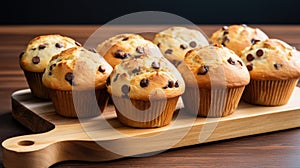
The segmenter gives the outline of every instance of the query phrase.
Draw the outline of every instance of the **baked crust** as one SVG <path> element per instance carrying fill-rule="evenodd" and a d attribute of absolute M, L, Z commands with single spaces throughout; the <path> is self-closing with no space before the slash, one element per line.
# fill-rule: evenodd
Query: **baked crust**
<path fill-rule="evenodd" d="M 63 36 L 56 34 L 52 35 L 45 35 L 39 36 L 31 40 L 27 46 L 27 47 L 23 55 L 21 55 L 19 62 L 22 69 L 32 72 L 44 72 L 44 71 L 52 57 L 53 56 L 60 53 L 62 51 L 72 47 L 75 47 L 78 43 L 74 40 L 68 37 Z"/>
<path fill-rule="evenodd" d="M 258 41 L 256 40 L 262 41 L 268 39 L 268 37 L 264 32 L 257 28 L 253 28 L 245 25 L 232 25 L 230 26 L 224 26 L 217 31 L 213 33 L 210 39 L 211 42 L 221 44 L 232 50 L 239 56 L 243 55 L 242 54 L 243 49 L 253 44 L 253 42 Z"/>
<path fill-rule="evenodd" d="M 82 47 L 74 47 L 66 50 L 57 55 L 53 56 L 49 64 L 46 69 L 42 79 L 44 85 L 48 88 L 56 90 L 69 90 L 76 89 L 80 90 L 91 89 L 95 88 L 96 89 L 105 87 L 106 81 L 112 71 L 112 67 L 105 61 L 103 57 L 96 53 L 88 50 Z"/>
<path fill-rule="evenodd" d="M 250 80 L 249 74 L 245 65 L 242 61 L 234 52 L 223 46 L 218 44 L 214 44 L 216 45 L 211 45 L 197 48 L 190 50 L 186 55 L 183 63 L 178 66 L 178 68 L 184 78 L 187 85 L 195 85 L 196 82 L 200 88 L 204 88 L 219 87 L 223 87 L 232 88 L 244 86 L 248 84 Z"/>
<path fill-rule="evenodd" d="M 184 82 L 180 74 L 176 68 L 167 60 L 163 57 L 155 57 L 147 55 L 142 56 L 144 57 L 134 58 L 130 58 L 126 60 L 117 65 L 114 70 L 110 77 L 110 85 L 108 85 L 108 92 L 114 96 L 122 97 L 123 96 L 127 96 L 132 99 L 139 100 L 148 100 L 152 98 L 157 99 L 168 98 L 172 98 L 180 95 L 184 92 L 185 86 Z"/>
<path fill-rule="evenodd" d="M 153 42 L 157 45 L 158 45 L 163 55 L 170 61 L 174 64 L 175 64 L 183 60 L 186 53 L 191 49 L 199 46 L 203 46 L 208 45 L 208 42 L 206 38 L 200 31 L 183 27 L 171 27 L 167 29 L 160 32 L 155 35 Z"/>
<path fill-rule="evenodd" d="M 280 40 L 276 39 L 269 39 L 264 41 L 258 42 L 251 46 L 245 49 L 241 57 L 244 62 L 249 68 L 251 79 L 256 80 L 285 80 L 300 77 L 300 54 L 297 50 L 286 43 Z"/>

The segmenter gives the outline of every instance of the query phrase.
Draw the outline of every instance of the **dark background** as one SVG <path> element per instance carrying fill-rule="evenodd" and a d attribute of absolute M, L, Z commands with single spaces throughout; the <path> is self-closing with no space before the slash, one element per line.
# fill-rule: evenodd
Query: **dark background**
<path fill-rule="evenodd" d="M 25 1 L 9 0 L 5 0 L 1 2 L 0 17 L 1 24 L 87 24 L 103 24 L 113 19 L 129 13 L 141 11 L 161 11 L 173 13 L 185 18 L 197 24 L 231 24 L 235 23 L 256 24 L 300 24 L 300 2 L 297 0 L 238 0 L 204 0 L 206 1 L 198 0 L 126 0 L 121 1 L 109 0 L 84 0 L 80 1 L 72 0 L 51 0 L 46 1 L 40 0 Z"/>

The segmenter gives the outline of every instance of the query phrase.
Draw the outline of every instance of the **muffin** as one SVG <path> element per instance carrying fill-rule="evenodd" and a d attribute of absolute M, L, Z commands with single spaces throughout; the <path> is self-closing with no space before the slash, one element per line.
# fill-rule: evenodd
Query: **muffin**
<path fill-rule="evenodd" d="M 44 86 L 50 90 L 50 97 L 57 113 L 66 117 L 91 117 L 99 115 L 101 110 L 103 113 L 109 97 L 106 86 L 106 81 L 112 71 L 112 68 L 98 53 L 90 51 L 82 47 L 74 47 L 66 50 L 57 55 L 53 56 L 44 73 L 42 80 Z"/>
<path fill-rule="evenodd" d="M 114 68 L 117 65 L 122 61 L 130 57 L 141 56 L 145 54 L 150 55 L 157 57 L 163 57 L 163 56 L 160 52 L 157 46 L 152 43 L 151 41 L 145 40 L 142 36 L 135 34 L 119 34 L 109 39 L 98 45 L 96 49 L 99 54 L 103 56 L 106 61 Z"/>
<path fill-rule="evenodd" d="M 282 105 L 287 103 L 295 87 L 300 76 L 300 56 L 299 51 L 282 41 L 277 39 L 269 39 L 264 41 L 258 42 L 247 48 L 243 52 L 242 59 L 246 65 L 250 74 L 250 84 L 246 86 L 246 88 L 242 98 L 247 102 L 253 104 L 271 106 Z"/>
<path fill-rule="evenodd" d="M 200 46 L 208 45 L 208 41 L 206 39 L 200 31 L 183 27 L 171 27 L 167 29 L 160 32 L 155 35 L 153 42 L 154 43 L 158 46 L 165 57 L 176 66 L 182 61 L 183 61 L 185 54 L 191 49 Z"/>
<path fill-rule="evenodd" d="M 190 50 L 186 55 L 183 63 L 179 64 L 178 68 L 185 80 L 186 86 L 186 90 L 182 97 L 186 110 L 191 113 L 197 113 L 198 116 L 209 117 L 216 117 L 227 116 L 233 113 L 237 107 L 245 87 L 249 83 L 250 77 L 245 65 L 239 57 L 231 50 L 218 44 L 200 47 Z"/>
<path fill-rule="evenodd" d="M 120 122 L 128 126 L 140 128 L 149 128 L 160 127 L 168 125 L 171 121 L 179 96 L 184 92 L 185 86 L 184 82 L 180 74 L 174 66 L 169 61 L 162 57 L 155 57 L 148 55 L 143 55 L 145 56 L 136 58 L 132 57 L 122 62 L 116 66 L 110 77 L 108 84 L 108 92 L 112 95 L 113 103 L 114 103 L 118 118 Z"/>
<path fill-rule="evenodd" d="M 27 46 L 25 52 L 21 53 L 19 61 L 21 69 L 23 70 L 28 84 L 30 88 L 33 95 L 40 98 L 49 99 L 48 91 L 42 84 L 42 76 L 52 56 L 57 54 L 66 49 L 80 45 L 79 43 L 70 38 L 59 35 L 42 35 L 44 36 L 39 36 L 31 40 Z"/>
<path fill-rule="evenodd" d="M 264 32 L 257 28 L 252 28 L 244 24 L 242 25 L 238 25 L 224 26 L 217 31 L 212 34 L 211 39 L 210 37 L 211 42 L 221 44 L 234 51 L 238 56 L 242 56 L 242 51 L 247 47 L 258 41 L 262 41 L 268 39 L 268 37 Z"/>

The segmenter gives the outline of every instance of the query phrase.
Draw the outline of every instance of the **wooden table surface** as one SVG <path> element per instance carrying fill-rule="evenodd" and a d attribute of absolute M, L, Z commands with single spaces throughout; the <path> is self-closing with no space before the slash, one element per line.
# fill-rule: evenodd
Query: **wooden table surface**
<path fill-rule="evenodd" d="M 142 158 L 127 158 L 103 163 L 99 162 L 83 162 L 73 161 L 55 164 L 53 167 L 127 167 L 226 167 L 300 167 L 300 129 L 294 129 L 246 137 L 223 141 L 170 150 L 154 156 Z M 18 63 L 18 56 L 25 48 L 28 41 L 37 35 L 58 33 L 72 37 L 83 44 L 92 33 L 101 26 L 61 26 L 55 25 L 53 26 L 0 26 L 0 143 L 7 138 L 32 133 L 25 128 L 13 119 L 11 115 L 11 108 L 10 97 L 13 91 L 19 90 L 28 87 L 23 74 Z M 294 46 L 300 49 L 300 25 L 287 26 L 279 25 L 252 25 L 260 28 L 270 36 L 268 37 L 281 39 Z M 148 29 L 152 26 L 113 26 L 109 32 L 103 33 L 103 37 L 119 31 L 140 32 L 146 28 Z M 208 37 L 214 31 L 218 29 L 221 25 L 198 25 Z M 2 152 L 0 152 L 0 168 L 2 164 Z M 163 28 L 156 25 L 155 30 Z"/>

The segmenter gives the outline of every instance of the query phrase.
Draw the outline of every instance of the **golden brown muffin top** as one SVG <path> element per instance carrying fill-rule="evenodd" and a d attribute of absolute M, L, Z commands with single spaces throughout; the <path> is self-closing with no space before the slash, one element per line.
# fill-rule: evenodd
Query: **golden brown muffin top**
<path fill-rule="evenodd" d="M 245 49 L 241 57 L 248 69 L 250 73 L 251 79 L 258 80 L 282 80 L 296 78 L 300 77 L 300 54 L 297 50 L 286 43 L 280 40 L 276 39 L 268 39 L 268 40 L 257 42 L 251 46 Z"/>
<path fill-rule="evenodd" d="M 109 39 L 98 45 L 96 49 L 99 54 L 103 56 L 106 61 L 113 67 L 114 67 L 120 63 L 124 60 L 130 57 L 133 57 L 139 55 L 145 55 L 143 54 L 149 55 L 163 57 L 163 56 L 157 46 L 151 42 L 136 34 L 119 34 Z"/>
<path fill-rule="evenodd" d="M 116 66 L 113 72 L 110 77 L 108 85 L 108 90 L 112 95 L 120 97 L 123 96 L 127 96 L 132 99 L 145 100 L 149 100 L 151 96 L 151 98 L 172 98 L 181 95 L 184 91 L 185 85 L 183 80 L 180 74 L 177 70 L 169 61 L 162 57 L 156 57 L 145 55 L 137 58 L 132 57 L 122 62 Z"/>
<path fill-rule="evenodd" d="M 191 85 L 194 84 L 193 81 L 196 81 L 199 87 L 204 88 L 210 88 L 213 86 L 221 87 L 223 86 L 229 88 L 239 87 L 244 86 L 248 84 L 250 80 L 249 74 L 245 65 L 239 57 L 231 50 L 218 44 L 214 44 L 216 45 L 211 45 L 197 48 L 190 50 L 186 55 L 183 63 L 178 66 L 178 68 L 184 78 L 187 85 Z"/>
<path fill-rule="evenodd" d="M 158 46 L 165 57 L 169 60 L 175 65 L 179 64 L 184 58 L 185 54 L 191 49 L 200 46 L 208 45 L 208 42 L 201 32 L 197 30 L 191 29 L 184 27 L 171 27 L 167 29 L 160 32 L 155 35 L 153 42 Z"/>
<path fill-rule="evenodd" d="M 53 56 L 49 64 L 46 69 L 42 79 L 44 85 L 48 88 L 59 90 L 69 90 L 76 89 L 81 90 L 97 88 L 101 88 L 105 87 L 106 81 L 112 71 L 112 67 L 98 54 L 95 52 L 90 51 L 82 47 L 74 47 L 66 50 L 57 55 Z"/>
<path fill-rule="evenodd" d="M 19 60 L 21 68 L 28 71 L 33 72 L 44 72 L 45 69 L 51 59 L 51 57 L 61 52 L 62 51 L 75 46 L 80 45 L 79 43 L 68 37 L 63 36 L 54 34 L 56 35 L 45 35 L 39 36 L 31 40 L 27 46 L 27 47 L 24 53 L 20 55 L 20 60 Z"/>
<path fill-rule="evenodd" d="M 253 44 L 254 42 L 261 41 L 268 39 L 268 36 L 258 28 L 252 28 L 246 25 L 233 25 L 229 26 L 224 26 L 217 31 L 212 34 L 211 39 L 210 37 L 211 42 L 221 44 L 232 50 L 239 56 L 241 56 L 243 49 Z"/>

